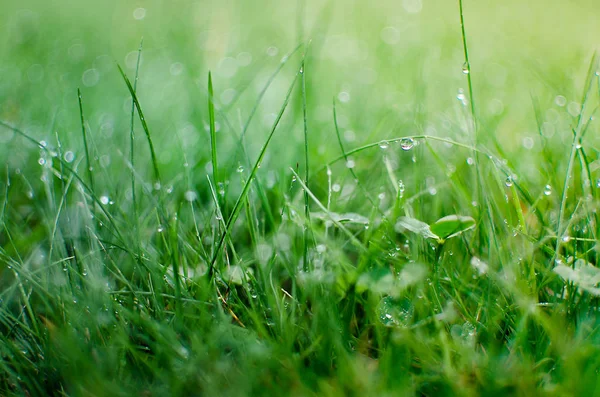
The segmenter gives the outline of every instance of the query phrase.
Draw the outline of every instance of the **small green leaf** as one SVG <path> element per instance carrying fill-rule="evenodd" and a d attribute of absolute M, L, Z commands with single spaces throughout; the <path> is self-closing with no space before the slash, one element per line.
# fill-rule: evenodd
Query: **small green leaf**
<path fill-rule="evenodd" d="M 472 217 L 468 216 L 453 215 L 449 215 L 440 219 L 430 226 L 431 231 L 436 234 L 442 239 L 447 239 L 458 235 L 470 229 L 475 227 L 476 222 Z"/>
<path fill-rule="evenodd" d="M 401 234 L 405 230 L 407 230 L 420 235 L 426 238 L 431 238 L 439 240 L 439 236 L 434 233 L 430 228 L 428 224 L 413 218 L 407 217 L 399 217 L 394 229 Z"/>

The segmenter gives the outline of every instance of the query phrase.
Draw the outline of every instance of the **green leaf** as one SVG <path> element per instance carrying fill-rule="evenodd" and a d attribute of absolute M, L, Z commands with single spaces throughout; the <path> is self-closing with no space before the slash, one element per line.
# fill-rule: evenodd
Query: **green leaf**
<path fill-rule="evenodd" d="M 407 230 L 420 235 L 426 238 L 432 238 L 438 240 L 441 238 L 431 230 L 429 225 L 426 223 L 413 218 L 407 217 L 400 217 L 397 221 L 395 226 L 395 230 L 401 234 L 404 230 Z"/>
<path fill-rule="evenodd" d="M 449 215 L 441 218 L 430 226 L 431 231 L 436 234 L 443 240 L 454 237 L 470 229 L 475 227 L 476 222 L 471 216 Z"/>

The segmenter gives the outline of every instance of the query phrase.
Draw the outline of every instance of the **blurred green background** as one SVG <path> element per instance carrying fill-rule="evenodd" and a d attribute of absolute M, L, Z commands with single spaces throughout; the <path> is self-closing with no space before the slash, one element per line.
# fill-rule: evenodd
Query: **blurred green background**
<path fill-rule="evenodd" d="M 182 149 L 192 162 L 208 161 L 206 94 L 207 72 L 213 70 L 222 144 L 223 156 L 232 152 L 232 130 L 240 129 L 264 84 L 284 56 L 305 39 L 311 39 L 306 66 L 312 156 L 321 163 L 337 151 L 331 113 L 332 97 L 339 101 L 340 126 L 350 146 L 388 137 L 422 133 L 455 137 L 463 135 L 460 123 L 465 111 L 457 97 L 466 86 L 457 2 L 412 0 L 367 2 L 355 1 L 181 1 L 159 2 L 18 1 L 4 0 L 0 20 L 0 119 L 21 127 L 38 138 L 51 142 L 56 131 L 67 148 L 81 149 L 76 89 L 81 88 L 89 128 L 98 147 L 126 147 L 131 99 L 116 67 L 119 63 L 133 79 L 138 43 L 144 40 L 138 93 L 157 146 L 162 166 L 180 164 Z M 577 111 L 588 63 L 600 36 L 596 1 L 466 1 L 465 16 L 477 112 L 485 127 L 481 132 L 484 144 L 491 139 L 501 140 L 505 151 L 535 150 L 537 135 L 530 96 L 538 97 L 553 125 Z M 296 56 L 270 88 L 248 133 L 251 152 L 261 145 L 300 60 Z M 292 132 L 276 138 L 277 162 L 286 167 L 295 164 L 302 137 L 300 118 L 294 118 Z M 4 129 L 0 132 L 1 154 L 14 167 L 22 167 L 28 152 L 14 150 L 22 143 Z M 115 152 L 103 164 L 114 163 Z"/>

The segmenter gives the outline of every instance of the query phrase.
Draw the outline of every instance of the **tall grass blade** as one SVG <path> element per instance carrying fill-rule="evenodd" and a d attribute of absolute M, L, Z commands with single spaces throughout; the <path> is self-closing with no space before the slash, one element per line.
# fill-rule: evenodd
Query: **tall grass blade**
<path fill-rule="evenodd" d="M 211 150 L 212 171 L 213 175 L 213 180 L 218 189 L 220 185 L 219 172 L 218 166 L 217 149 L 217 142 L 215 122 L 214 101 L 214 94 L 212 78 L 211 71 L 208 74 L 208 103 L 209 125 L 210 132 Z M 221 204 L 223 202 L 220 198 Z"/>
<path fill-rule="evenodd" d="M 246 182 L 243 187 L 242 191 L 234 205 L 234 206 L 226 224 L 226 227 L 215 249 L 208 271 L 209 278 L 213 278 L 215 265 L 224 242 L 231 231 L 232 226 L 238 216 L 244 202 L 249 192 L 251 184 L 264 157 L 267 148 L 272 139 L 291 97 L 292 92 L 298 78 L 299 72 L 298 70 L 288 90 L 283 104 L 280 109 L 274 122 L 268 137 L 262 147 L 258 157 Z"/>
<path fill-rule="evenodd" d="M 147 139 L 150 151 L 152 164 L 154 172 L 155 183 L 156 182 L 160 184 L 161 180 L 156 156 L 149 129 L 140 104 L 138 100 L 137 95 L 130 81 L 123 70 L 120 65 L 117 65 L 121 75 L 123 79 L 126 84 L 131 96 L 138 113 L 138 115 Z"/>
<path fill-rule="evenodd" d="M 81 128 L 82 135 L 84 146 L 85 153 L 86 163 L 87 168 L 86 169 L 91 190 L 94 191 L 94 178 L 93 169 L 90 158 L 90 153 L 87 140 L 85 122 L 83 108 L 81 91 L 78 89 L 77 94 L 78 92 L 78 100 L 80 116 Z"/>

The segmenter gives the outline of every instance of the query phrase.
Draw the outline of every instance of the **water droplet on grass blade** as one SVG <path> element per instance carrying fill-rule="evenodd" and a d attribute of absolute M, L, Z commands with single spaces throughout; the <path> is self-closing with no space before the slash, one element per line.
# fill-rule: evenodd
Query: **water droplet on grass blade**
<path fill-rule="evenodd" d="M 338 98 L 340 102 L 346 103 L 350 101 L 350 94 L 347 92 L 343 91 L 338 94 Z"/>
<path fill-rule="evenodd" d="M 413 314 L 413 307 L 409 299 L 398 300 L 388 296 L 383 298 L 380 302 L 377 309 L 378 309 L 379 318 L 382 324 L 386 326 L 399 327 L 405 327 L 409 325 Z"/>
<path fill-rule="evenodd" d="M 564 107 L 567 103 L 567 98 L 561 95 L 557 95 L 559 96 L 556 96 L 554 101 L 557 106 Z"/>
<path fill-rule="evenodd" d="M 279 51 L 277 47 L 271 46 L 272 47 L 268 47 L 266 51 L 267 55 L 272 57 L 277 55 Z"/>
<path fill-rule="evenodd" d="M 544 189 L 544 195 L 548 196 L 551 195 L 552 191 L 552 187 L 550 185 L 546 185 Z"/>
<path fill-rule="evenodd" d="M 184 197 L 186 201 L 191 202 L 195 201 L 197 198 L 197 194 L 195 191 L 189 190 L 184 193 Z"/>
<path fill-rule="evenodd" d="M 386 149 L 389 147 L 389 142 L 387 140 L 384 140 L 380 141 L 378 145 L 379 145 L 380 148 L 385 150 Z"/>
<path fill-rule="evenodd" d="M 413 138 L 407 137 L 409 138 L 402 138 L 400 142 L 400 147 L 401 145 L 402 150 L 407 151 L 411 150 L 414 146 L 415 142 L 414 142 Z"/>
<path fill-rule="evenodd" d="M 70 151 L 66 151 L 68 152 L 65 152 L 64 157 L 63 155 L 65 161 L 68 163 L 72 163 L 74 161 L 75 157 L 75 156 L 74 152 Z"/>
<path fill-rule="evenodd" d="M 513 185 L 513 178 L 510 176 L 508 176 L 505 181 L 505 185 L 508 187 L 514 186 Z"/>
<path fill-rule="evenodd" d="M 398 193 L 400 198 L 402 198 L 405 191 L 405 186 L 402 180 L 399 180 L 398 183 Z"/>
<path fill-rule="evenodd" d="M 462 73 L 465 74 L 469 74 L 470 72 L 470 65 L 466 62 L 465 62 L 462 67 Z"/>
<path fill-rule="evenodd" d="M 146 14 L 146 9 L 144 8 L 136 8 L 133 12 L 133 18 L 137 20 L 141 20 L 145 18 Z"/>
<path fill-rule="evenodd" d="M 99 198 L 99 199 L 101 203 L 101 204 L 106 205 L 108 204 L 110 200 L 108 196 L 104 195 Z"/>

